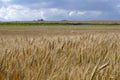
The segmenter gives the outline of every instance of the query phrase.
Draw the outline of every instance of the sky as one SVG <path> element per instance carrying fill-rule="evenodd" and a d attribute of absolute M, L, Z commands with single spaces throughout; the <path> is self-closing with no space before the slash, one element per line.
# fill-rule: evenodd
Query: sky
<path fill-rule="evenodd" d="M 0 0 L 0 21 L 21 21 L 36 20 L 40 19 L 49 20 L 120 20 L 120 0 Z"/>

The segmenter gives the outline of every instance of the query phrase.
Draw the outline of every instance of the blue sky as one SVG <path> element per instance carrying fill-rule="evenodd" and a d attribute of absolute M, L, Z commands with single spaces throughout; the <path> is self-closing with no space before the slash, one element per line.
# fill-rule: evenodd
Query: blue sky
<path fill-rule="evenodd" d="M 34 20 L 40 19 L 51 20 L 119 20 L 120 18 L 120 0 L 0 0 L 0 20 L 3 21 L 11 21 Z"/>

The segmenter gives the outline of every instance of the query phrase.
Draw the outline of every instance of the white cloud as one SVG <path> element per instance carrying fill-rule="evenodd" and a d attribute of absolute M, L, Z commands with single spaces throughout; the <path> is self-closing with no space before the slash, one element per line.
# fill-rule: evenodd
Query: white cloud
<path fill-rule="evenodd" d="M 69 16 L 81 16 L 86 14 L 86 11 L 70 11 L 69 14 Z"/>
<path fill-rule="evenodd" d="M 29 20 L 44 19 L 48 19 L 46 20 L 51 19 L 59 19 L 55 17 L 59 17 L 60 19 L 65 18 L 71 19 L 71 17 L 78 17 L 76 18 L 86 16 L 92 16 L 92 15 L 96 16 L 94 15 L 98 16 L 102 14 L 102 12 L 98 11 L 77 11 L 67 10 L 55 8 L 51 8 L 37 9 L 31 9 L 27 7 L 19 5 L 8 5 L 10 6 L 0 8 L 0 20 L 5 21 L 9 21 L 24 20 Z"/>
<path fill-rule="evenodd" d="M 0 20 L 4 20 L 8 21 L 11 20 L 9 21 L 14 20 L 31 20 L 40 18 L 44 18 L 44 14 L 43 16 L 44 12 L 40 10 L 33 10 L 29 8 L 23 6 L 17 5 L 10 5 L 12 6 L 4 7 L 0 8 Z"/>

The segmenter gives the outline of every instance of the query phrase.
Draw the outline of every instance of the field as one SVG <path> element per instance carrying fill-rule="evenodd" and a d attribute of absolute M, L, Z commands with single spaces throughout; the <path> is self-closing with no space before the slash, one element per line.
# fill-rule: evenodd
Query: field
<path fill-rule="evenodd" d="M 61 26 L 63 25 L 55 26 L 28 26 L 30 27 L 22 26 L 14 27 L 7 25 L 3 26 L 5 27 L 0 26 L 0 54 L 0 80 L 120 80 L 120 26 L 118 25 L 107 26 L 103 25 L 102 26 L 88 25 L 73 25 Z"/>

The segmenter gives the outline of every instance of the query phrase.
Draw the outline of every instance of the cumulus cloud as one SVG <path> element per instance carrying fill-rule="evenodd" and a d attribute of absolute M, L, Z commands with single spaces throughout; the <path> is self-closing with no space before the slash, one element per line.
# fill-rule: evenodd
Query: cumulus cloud
<path fill-rule="evenodd" d="M 42 18 L 48 20 L 59 20 L 63 19 L 78 20 L 88 20 L 93 19 L 91 20 L 102 19 L 120 19 L 120 0 L 0 0 L 0 20 L 33 20 L 40 19 Z"/>
<path fill-rule="evenodd" d="M 12 5 L 5 7 L 1 7 L 0 10 L 0 20 L 5 21 L 14 21 L 18 20 L 16 21 L 25 20 L 35 20 L 39 19 L 52 20 L 61 19 L 59 20 L 66 19 L 75 19 L 73 18 L 80 19 L 81 17 L 81 20 L 83 16 L 86 17 L 92 18 L 94 17 L 95 19 L 95 16 L 98 16 L 102 14 L 102 12 L 98 11 L 82 11 L 74 10 L 70 10 L 55 8 L 47 8 L 35 9 L 31 9 L 31 8 L 20 5 Z"/>
<path fill-rule="evenodd" d="M 97 16 L 102 14 L 102 12 L 100 11 L 70 11 L 69 14 L 69 16 L 85 16 L 89 15 L 91 18 L 90 14 L 91 15 Z"/>
<path fill-rule="evenodd" d="M 83 20 L 94 19 L 120 19 L 120 0 L 0 0 L 0 20 L 30 20 L 42 18 L 47 19 L 53 20 L 52 19 L 56 20 L 61 19 L 71 19 L 78 20 L 85 19 Z"/>
<path fill-rule="evenodd" d="M 4 20 L 8 21 L 11 20 L 9 21 L 14 20 L 30 20 L 40 18 L 44 18 L 43 13 L 44 15 L 43 11 L 39 10 L 33 10 L 29 8 L 19 5 L 10 5 L 12 6 L 4 7 L 0 8 L 0 20 Z"/>

